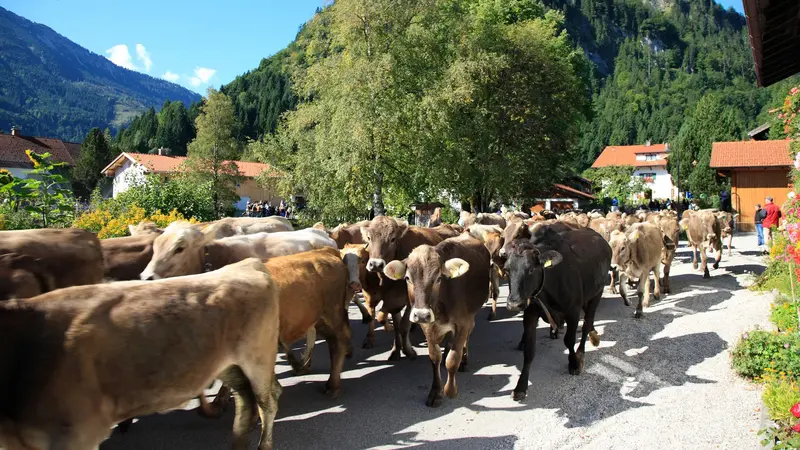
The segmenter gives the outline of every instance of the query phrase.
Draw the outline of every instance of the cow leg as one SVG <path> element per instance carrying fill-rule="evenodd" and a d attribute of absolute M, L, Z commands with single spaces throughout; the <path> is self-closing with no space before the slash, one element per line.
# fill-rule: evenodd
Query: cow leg
<path fill-rule="evenodd" d="M 394 341 L 392 350 L 388 360 L 393 361 L 400 360 L 401 356 L 401 349 L 403 345 L 403 338 L 401 334 L 401 330 L 400 312 L 396 313 L 392 313 L 392 317 L 394 320 L 396 326 L 394 328 Z"/>
<path fill-rule="evenodd" d="M 671 262 L 669 263 L 664 265 L 663 276 L 662 289 L 665 294 L 668 294 L 672 292 L 670 290 L 669 275 L 671 267 Z"/>
<path fill-rule="evenodd" d="M 350 342 L 351 332 L 346 315 L 345 313 L 339 322 L 330 325 L 331 330 L 330 337 L 327 341 L 329 347 L 331 366 L 331 373 L 327 383 L 325 393 L 334 399 L 339 397 L 341 386 L 341 374 L 343 370 L 344 361 L 350 348 Z"/>
<path fill-rule="evenodd" d="M 619 293 L 623 300 L 625 306 L 632 306 L 627 292 L 627 273 L 624 271 L 619 271 Z"/>
<path fill-rule="evenodd" d="M 594 329 L 594 319 L 597 308 L 602 297 L 602 293 L 589 301 L 584 308 L 584 320 L 582 328 L 582 334 L 576 355 L 578 366 L 576 375 L 583 372 L 584 366 L 585 347 L 587 336 L 589 336 L 594 346 L 599 346 L 599 337 L 597 333 Z"/>
<path fill-rule="evenodd" d="M 660 264 L 657 262 L 653 269 L 654 281 L 654 289 L 653 296 L 655 300 L 660 300 L 661 296 L 661 285 L 660 281 L 661 277 L 660 270 Z M 645 307 L 649 306 L 649 300 L 645 306 Z"/>
<path fill-rule="evenodd" d="M 369 323 L 372 319 L 372 316 L 367 308 L 361 300 L 358 293 L 355 293 L 352 298 L 352 300 L 356 305 L 361 313 L 362 317 L 362 323 L 365 324 Z"/>
<path fill-rule="evenodd" d="M 521 373 L 516 386 L 512 394 L 512 398 L 516 401 L 520 401 L 526 398 L 527 393 L 529 378 L 530 367 L 535 356 L 535 346 L 536 344 L 535 333 L 540 314 L 540 308 L 534 303 L 527 307 L 524 313 L 523 322 L 523 335 L 522 342 L 524 345 L 524 358 Z"/>
<path fill-rule="evenodd" d="M 441 368 L 442 353 L 440 345 L 441 338 L 435 325 L 431 324 L 425 328 L 425 333 L 428 349 L 433 375 L 432 385 L 426 401 L 426 406 L 431 407 L 437 407 L 441 404 L 442 396 L 442 384 L 440 366 Z"/>
<path fill-rule="evenodd" d="M 364 349 L 370 349 L 374 347 L 375 325 L 375 320 L 370 320 L 368 324 L 367 334 L 363 342 L 362 347 Z"/>
<path fill-rule="evenodd" d="M 233 450 L 245 450 L 249 448 L 249 443 L 250 439 L 249 435 L 251 428 L 255 425 L 256 421 L 255 408 L 257 401 L 256 397 L 253 391 L 252 385 L 243 372 L 238 366 L 234 366 L 224 372 L 220 376 L 224 383 L 233 389 L 235 408 L 235 414 L 233 426 Z"/>
<path fill-rule="evenodd" d="M 465 350 L 468 337 L 474 325 L 474 321 L 463 327 L 457 325 L 451 344 L 451 351 L 446 360 L 446 367 L 448 374 L 447 380 L 444 389 L 444 395 L 450 398 L 455 398 L 458 393 L 458 389 L 456 379 L 456 373 L 459 369 L 461 365 L 464 350 Z"/>
<path fill-rule="evenodd" d="M 281 341 L 281 345 L 284 351 L 286 358 L 293 370 L 296 375 L 300 375 L 305 374 L 303 364 L 295 356 L 290 344 Z M 308 333 L 307 336 L 308 339 Z"/>
<path fill-rule="evenodd" d="M 523 328 L 523 333 L 519 342 L 516 348 L 519 351 L 523 351 L 525 347 L 525 332 Z"/>
<path fill-rule="evenodd" d="M 411 326 L 410 319 L 411 307 L 407 306 L 401 317 L 401 322 L 397 325 L 400 328 L 402 340 L 402 351 L 409 359 L 413 360 L 416 358 L 417 354 L 410 341 L 410 334 Z"/>
<path fill-rule="evenodd" d="M 306 337 L 306 348 L 301 358 L 300 369 L 295 371 L 296 374 L 305 374 L 310 372 L 310 365 L 313 354 L 314 349 L 317 336 L 317 332 L 315 327 L 311 327 L 307 332 Z"/>
<path fill-rule="evenodd" d="M 721 261 L 723 251 L 721 242 L 720 244 L 720 248 L 718 249 L 715 261 L 713 265 L 713 269 L 718 269 Z"/>
<path fill-rule="evenodd" d="M 491 310 L 488 317 L 488 320 L 494 320 L 496 317 L 496 308 L 500 290 L 500 276 L 496 267 L 492 266 L 490 269 L 490 280 Z"/>
<path fill-rule="evenodd" d="M 258 450 L 273 450 L 273 439 L 274 421 L 278 408 L 278 401 L 282 392 L 282 388 L 275 375 L 274 370 L 261 370 L 255 369 L 247 373 L 254 396 L 258 407 L 258 411 L 261 421 L 261 433 Z"/>
<path fill-rule="evenodd" d="M 458 371 L 461 372 L 465 372 L 467 371 L 468 361 L 468 350 L 469 334 L 465 343 L 463 347 L 463 351 L 460 366 L 459 364 Z"/>
<path fill-rule="evenodd" d="M 701 247 L 700 249 L 701 263 L 701 268 L 703 272 L 703 278 L 710 278 L 709 269 L 708 271 L 707 262 L 707 256 L 705 247 Z"/>
<path fill-rule="evenodd" d="M 692 246 L 693 266 L 693 270 L 697 270 L 698 268 L 697 254 L 699 251 L 698 247 L 696 246 Z"/>
<path fill-rule="evenodd" d="M 611 276 L 610 287 L 611 293 L 616 294 L 618 293 L 616 287 L 616 282 L 619 275 L 618 269 L 611 269 Z"/>
<path fill-rule="evenodd" d="M 579 313 L 577 313 L 567 317 L 567 328 L 564 339 L 564 343 L 569 352 L 568 359 L 568 367 L 570 375 L 576 375 L 580 374 L 579 362 L 578 361 L 575 350 L 575 336 L 577 331 L 577 327 L 579 319 Z"/>
<path fill-rule="evenodd" d="M 641 318 L 643 315 L 643 308 L 649 304 L 650 289 L 649 270 L 645 274 L 644 272 L 640 275 L 637 290 L 639 299 L 634 316 L 636 318 Z"/>
<path fill-rule="evenodd" d="M 732 256 L 732 232 L 728 237 L 728 255 L 731 256 Z"/>

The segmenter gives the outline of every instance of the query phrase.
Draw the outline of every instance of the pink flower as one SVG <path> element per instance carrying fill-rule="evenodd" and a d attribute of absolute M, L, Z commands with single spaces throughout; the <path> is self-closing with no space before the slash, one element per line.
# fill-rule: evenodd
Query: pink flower
<path fill-rule="evenodd" d="M 800 432 L 800 423 L 798 423 L 791 427 L 793 431 L 798 432 Z"/>
<path fill-rule="evenodd" d="M 784 346 L 785 349 L 789 349 L 789 343 L 785 343 Z M 800 417 L 799 415 L 798 417 Z"/>

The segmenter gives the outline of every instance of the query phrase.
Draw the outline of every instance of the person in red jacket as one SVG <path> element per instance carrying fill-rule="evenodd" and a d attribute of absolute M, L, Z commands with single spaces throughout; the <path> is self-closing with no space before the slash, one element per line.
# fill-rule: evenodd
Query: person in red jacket
<path fill-rule="evenodd" d="M 767 196 L 766 199 L 766 203 L 763 209 L 764 211 L 764 217 L 762 223 L 764 231 L 766 245 L 769 246 L 772 238 L 772 227 L 779 227 L 779 221 L 782 215 L 779 207 L 775 205 L 771 196 Z"/>

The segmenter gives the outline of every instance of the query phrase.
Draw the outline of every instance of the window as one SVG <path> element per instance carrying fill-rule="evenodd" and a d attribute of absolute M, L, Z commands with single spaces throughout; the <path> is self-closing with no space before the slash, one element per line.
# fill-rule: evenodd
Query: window
<path fill-rule="evenodd" d="M 646 154 L 645 159 L 645 160 L 650 161 L 656 160 L 658 159 L 658 155 L 656 154 Z"/>
<path fill-rule="evenodd" d="M 653 183 L 655 179 L 656 175 L 655 173 L 640 173 L 638 176 L 641 178 L 644 183 Z"/>

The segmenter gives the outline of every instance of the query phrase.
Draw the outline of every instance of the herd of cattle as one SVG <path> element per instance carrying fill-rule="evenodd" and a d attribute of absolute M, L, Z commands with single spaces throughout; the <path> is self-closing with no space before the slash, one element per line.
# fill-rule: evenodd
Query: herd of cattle
<path fill-rule="evenodd" d="M 328 230 L 321 224 L 295 232 L 285 218 L 229 218 L 201 225 L 175 221 L 163 230 L 147 222 L 131 228 L 131 236 L 100 241 L 93 233 L 73 228 L 0 232 L 0 443 L 1 449 L 95 449 L 118 423 L 124 429 L 134 417 L 179 408 L 197 397 L 205 417 L 220 417 L 233 393 L 235 408 L 233 448 L 248 448 L 248 431 L 261 420 L 260 449 L 270 449 L 281 386 L 274 374 L 278 348 L 282 348 L 295 373 L 307 372 L 318 332 L 325 338 L 330 351 L 330 375 L 324 390 L 335 398 L 340 392 L 344 360 L 353 353 L 347 307 L 354 300 L 369 327 L 362 348 L 373 348 L 376 320 L 395 335 L 389 360 L 417 357 L 409 338 L 413 322 L 424 331 L 434 378 L 425 404 L 436 407 L 444 397 L 457 397 L 456 371 L 465 371 L 468 359 L 468 343 L 478 311 L 491 299 L 490 321 L 495 317 L 501 279 L 509 281 L 508 310 L 524 312 L 522 341 L 523 367 L 512 397 L 518 401 L 526 397 L 539 317 L 550 324 L 550 338 L 556 338 L 564 324 L 569 374 L 581 374 L 587 337 L 596 346 L 600 344 L 593 317 L 606 287 L 618 292 L 629 306 L 628 286 L 638 281 L 637 319 L 649 304 L 651 271 L 654 275 L 654 297 L 669 291 L 669 272 L 682 228 L 691 246 L 700 252 L 703 275 L 708 278 L 707 252 L 716 252 L 715 269 L 721 259 L 723 238 L 732 234 L 731 215 L 708 210 L 685 212 L 680 222 L 674 212 L 623 214 L 519 214 L 461 214 L 463 226 L 443 224 L 432 228 L 410 226 L 404 221 L 385 216 Z M 210 404 L 203 391 L 218 378 L 224 385 Z M 292 353 L 292 345 L 305 337 L 307 349 L 299 359 Z M 443 385 L 439 368 L 444 357 L 448 377 Z M 578 348 L 575 341 L 581 316 L 583 320 Z M 440 346 L 447 335 L 449 339 L 444 355 Z"/>

